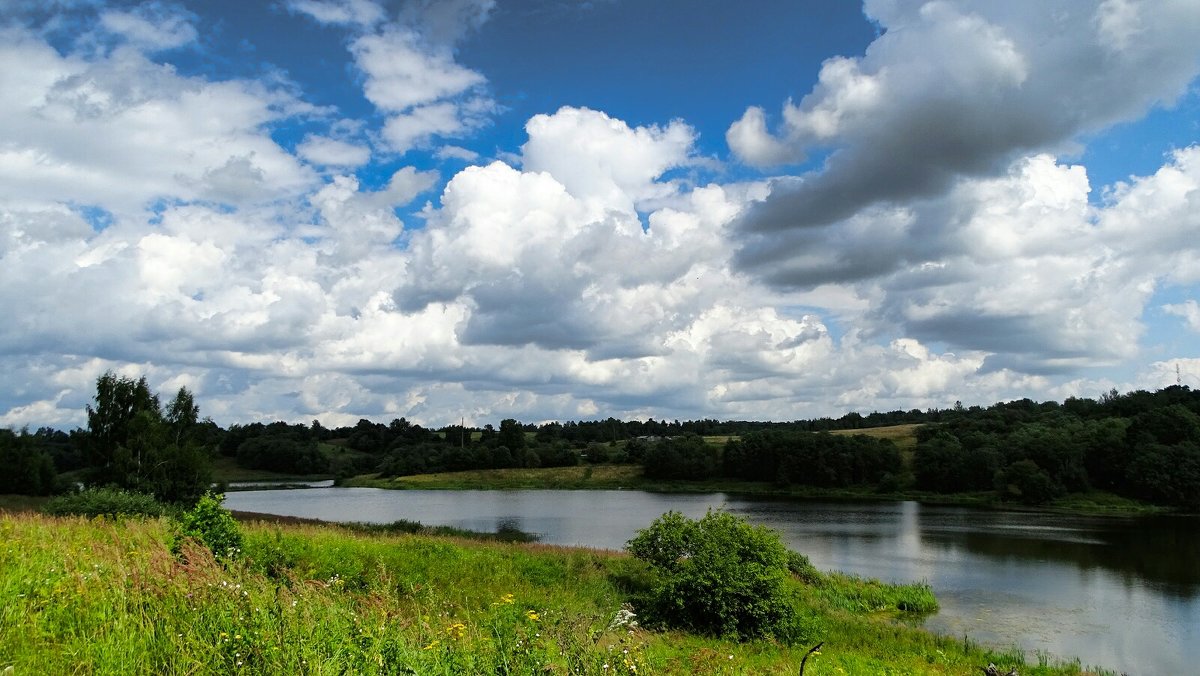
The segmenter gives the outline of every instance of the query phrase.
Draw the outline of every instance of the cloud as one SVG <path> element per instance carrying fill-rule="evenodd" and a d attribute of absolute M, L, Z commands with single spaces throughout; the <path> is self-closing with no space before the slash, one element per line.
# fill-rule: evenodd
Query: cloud
<path fill-rule="evenodd" d="M 547 349 L 586 349 L 591 354 L 645 355 L 662 351 L 645 335 L 666 317 L 676 313 L 719 274 L 701 285 L 683 277 L 694 265 L 721 251 L 717 225 L 737 210 L 719 188 L 696 192 L 651 216 L 645 231 L 635 211 L 635 202 L 679 193 L 677 186 L 655 180 L 670 168 L 687 163 L 693 137 L 686 125 L 633 128 L 592 110 L 564 108 L 551 116 L 537 115 L 526 124 L 530 139 L 522 148 L 523 172 L 501 163 L 465 169 L 449 182 L 441 198 L 442 210 L 429 215 L 427 227 L 410 241 L 410 279 L 395 292 L 400 308 L 417 309 L 429 303 L 465 300 L 471 309 L 459 335 L 464 344 L 518 345 L 535 344 Z M 662 285 L 679 284 L 670 300 L 662 299 Z M 622 314 L 598 324 L 595 317 Z M 631 270 L 627 260 L 640 261 Z"/>
<path fill-rule="evenodd" d="M 479 160 L 480 156 L 477 152 L 457 146 L 447 145 L 437 149 L 434 153 L 435 158 L 442 160 L 446 160 L 451 159 L 469 163 L 474 163 Z"/>
<path fill-rule="evenodd" d="M 1200 231 L 1200 144 L 1171 152 L 1166 163 L 1150 176 L 1133 178 L 1114 186 L 1105 195 L 1106 205 L 1098 216 L 1103 241 L 1133 267 L 1149 277 L 1180 285 L 1200 283 L 1200 245 L 1194 235 Z"/>
<path fill-rule="evenodd" d="M 454 45 L 470 33 L 479 30 L 489 19 L 496 6 L 496 0 L 415 0 L 403 4 L 400 9 L 400 21 L 416 28 L 421 34 L 426 42 L 433 45 Z"/>
<path fill-rule="evenodd" d="M 271 139 L 267 126 L 307 108 L 288 93 L 245 81 L 212 82 L 178 75 L 173 68 L 153 63 L 134 50 L 118 50 L 89 60 L 77 55 L 64 55 L 26 31 L 11 28 L 0 31 L 0 85 L 7 94 L 0 102 L 0 124 L 5 142 L 0 146 L 0 200 L 93 205 L 119 214 L 130 214 L 165 196 L 244 203 L 274 199 L 312 185 L 316 176 Z"/>
<path fill-rule="evenodd" d="M 824 284 L 848 285 L 871 303 L 863 326 L 874 335 L 901 335 L 987 354 L 983 370 L 1002 368 L 1025 373 L 1053 374 L 1117 363 L 1136 356 L 1143 331 L 1142 314 L 1155 289 L 1165 283 L 1192 284 L 1200 278 L 1200 246 L 1190 234 L 1199 231 L 1200 147 L 1175 152 L 1168 163 L 1151 176 L 1136 178 L 1109 191 L 1104 205 L 1089 204 L 1090 185 L 1083 167 L 1060 164 L 1046 154 L 1019 160 L 1002 177 L 963 180 L 944 196 L 912 202 L 906 207 L 875 205 L 841 222 L 779 234 L 761 234 L 749 237 L 738 255 L 741 261 L 749 260 L 768 285 L 783 288 L 812 287 Z"/>
<path fill-rule="evenodd" d="M 1173 102 L 1200 70 L 1200 46 L 1182 36 L 1200 29 L 1200 9 L 1192 3 L 1072 2 L 983 5 L 950 1 L 868 1 L 865 12 L 882 30 L 861 58 L 836 57 L 823 62 L 817 85 L 797 103 L 787 102 L 773 134 L 762 109 L 752 108 L 728 130 L 727 141 L 741 160 L 760 165 L 804 162 L 811 153 L 825 156 L 820 167 L 798 176 L 771 178 L 769 196 L 744 210 L 736 223 L 735 268 L 785 294 L 841 285 L 870 303 L 861 325 L 867 336 L 897 335 L 986 355 L 980 370 L 1050 375 L 1118 363 L 1137 355 L 1144 307 L 1160 283 L 1191 284 L 1200 278 L 1194 242 L 1197 149 L 1178 150 L 1156 174 L 1114 186 L 1093 206 L 1085 167 L 1061 164 L 1054 158 L 1079 138 Z"/>
<path fill-rule="evenodd" d="M 827 167 L 802 176 L 720 184 L 696 180 L 698 132 L 681 119 L 636 125 L 596 110 L 568 107 L 527 119 L 525 143 L 496 163 L 435 138 L 470 134 L 496 114 L 484 75 L 460 63 L 454 47 L 489 18 L 492 2 L 405 3 L 388 15 L 378 3 L 292 2 L 292 11 L 337 28 L 377 114 L 358 124 L 307 104 L 295 84 L 193 77 L 149 58 L 151 42 L 87 45 L 6 27 L 0 45 L 0 279 L 0 372 L 0 424 L 80 424 L 97 376 L 108 368 L 146 377 L 159 392 L 188 386 L 219 424 L 280 419 L 336 425 L 404 416 L 425 424 L 596 417 L 785 419 L 1048 395 L 1058 397 L 1173 383 L 1175 359 L 1137 370 L 1145 311 L 1164 287 L 1188 288 L 1200 280 L 1200 148 L 1178 149 L 1157 170 L 1094 193 L 1085 168 L 1054 156 L 1066 141 L 1170 98 L 1178 43 L 1162 44 L 1161 19 L 1136 3 L 1108 3 L 1082 21 L 1068 2 L 1064 29 L 1028 28 L 1054 45 L 1034 45 L 1024 32 L 1031 4 L 991 5 L 966 13 L 953 4 L 870 3 L 867 10 L 886 30 L 863 58 L 828 61 L 820 84 L 769 134 L 767 113 L 751 109 L 734 143 L 748 159 L 786 161 L 831 152 Z M 1052 71 L 1061 56 L 1102 54 L 1114 69 L 1146 80 L 1115 85 L 1094 71 L 1094 95 Z M 1054 102 L 1030 113 L 1019 88 L 1050 89 L 1047 77 L 1085 99 L 1074 121 Z M 789 199 L 822 186 L 835 188 L 824 221 L 808 213 L 771 225 Z M 442 176 L 400 163 L 394 154 L 413 147 L 472 166 Z M 956 150 L 913 119 L 953 134 L 984 133 L 979 110 L 996 118 L 998 140 Z M 896 175 L 872 174 L 872 148 L 891 151 Z M 1109 363 L 1129 369 L 1128 383 L 1085 371 Z M 1195 315 L 1195 301 L 1185 299 L 1162 309 L 1185 320 Z M 939 58 L 923 65 L 909 57 L 927 39 Z M 1138 58 L 1163 65 L 1147 77 L 1122 62 Z M 847 182 L 842 165 L 863 169 L 864 188 Z M 1018 128 L 1039 113 L 1049 134 Z M 1183 22 L 1187 7 L 1165 5 Z"/>
<path fill-rule="evenodd" d="M 442 102 L 412 108 L 401 114 L 390 117 L 386 122 L 381 132 L 383 138 L 393 150 L 403 152 L 426 143 L 434 136 L 450 137 L 459 136 L 467 131 L 480 125 L 482 121 L 477 118 L 467 119 L 461 116 L 462 107 L 452 102 Z"/>
<path fill-rule="evenodd" d="M 1182 318 L 1190 330 L 1196 333 L 1200 333 L 1200 305 L 1194 300 L 1189 299 L 1183 303 L 1163 305 L 1163 310 L 1172 315 Z"/>
<path fill-rule="evenodd" d="M 818 84 L 797 103 L 786 102 L 777 134 L 768 132 L 764 111 L 753 107 L 727 131 L 727 139 L 736 156 L 757 166 L 802 161 L 813 151 L 828 151 L 824 165 L 797 181 L 779 184 L 771 197 L 749 214 L 741 227 L 750 232 L 775 232 L 822 225 L 850 218 L 867 206 L 935 196 L 951 188 L 959 178 L 997 175 L 1020 156 L 1059 148 L 1076 137 L 1142 115 L 1153 106 L 1169 104 L 1182 94 L 1199 69 L 1200 46 L 1188 37 L 1200 31 L 1200 5 L 1183 1 L 1149 4 L 1110 0 L 1097 7 L 1092 2 L 1020 2 L 985 4 L 952 1 L 879 0 L 867 2 L 865 11 L 883 31 L 860 58 L 834 57 L 822 64 Z"/>
<path fill-rule="evenodd" d="M 447 51 L 432 51 L 420 42 L 418 34 L 411 30 L 395 28 L 380 34 L 365 35 L 352 42 L 351 47 L 356 63 L 368 76 L 363 89 L 366 97 L 381 110 L 399 112 L 432 102 L 455 96 L 484 83 L 483 76 L 456 63 Z"/>
<path fill-rule="evenodd" d="M 287 7 L 290 11 L 306 15 L 321 24 L 343 26 L 369 27 L 377 24 L 385 19 L 385 12 L 378 4 L 369 0 L 288 0 Z"/>
<path fill-rule="evenodd" d="M 324 167 L 347 168 L 354 168 L 367 164 L 370 160 L 370 149 L 363 146 L 332 138 L 310 134 L 297 146 L 296 151 L 298 155 L 310 163 Z"/>
<path fill-rule="evenodd" d="M 695 136 L 693 130 L 681 121 L 674 121 L 665 127 L 649 126 L 632 129 L 624 122 L 590 109 L 563 107 L 552 115 L 540 114 L 533 117 L 525 124 L 529 139 L 522 147 L 522 166 L 526 171 L 551 173 L 576 198 L 598 200 L 611 207 L 632 211 L 636 203 L 674 193 L 674 186 L 657 182 L 658 178 L 669 169 L 687 165 Z"/>
<path fill-rule="evenodd" d="M 495 4 L 492 0 L 456 0 L 444 2 L 413 1 L 402 5 L 395 21 L 383 21 L 384 13 L 380 6 L 364 0 L 345 0 L 336 3 L 302 0 L 289 5 L 290 9 L 307 14 L 322 23 L 347 26 L 354 32 L 348 46 L 358 69 L 363 75 L 363 94 L 386 118 L 380 136 L 391 150 L 401 153 L 426 144 L 434 137 L 450 138 L 463 136 L 485 125 L 497 106 L 485 93 L 486 77 L 455 60 L 455 46 L 467 33 L 476 30 L 486 22 Z"/>
<path fill-rule="evenodd" d="M 356 178 L 347 176 L 338 176 L 309 199 L 319 211 L 324 224 L 328 227 L 327 240 L 335 248 L 324 251 L 325 255 L 346 261 L 363 260 L 379 249 L 390 249 L 403 230 L 403 225 L 396 215 L 394 209 L 409 203 L 419 194 L 430 189 L 437 180 L 436 172 L 419 172 L 410 167 L 396 171 L 382 190 L 363 193 Z"/>
<path fill-rule="evenodd" d="M 192 23 L 195 16 L 179 7 L 158 2 L 146 2 L 129 11 L 106 9 L 99 13 L 99 23 L 102 28 L 109 32 L 120 36 L 133 45 L 145 51 L 160 51 L 178 48 L 195 42 L 198 34 Z"/>

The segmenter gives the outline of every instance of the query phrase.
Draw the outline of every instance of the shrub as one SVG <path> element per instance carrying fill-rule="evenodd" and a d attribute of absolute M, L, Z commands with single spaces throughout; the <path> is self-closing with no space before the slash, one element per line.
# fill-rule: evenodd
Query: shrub
<path fill-rule="evenodd" d="M 785 642 L 800 640 L 797 618 L 787 585 L 789 556 L 777 533 L 726 513 L 710 512 L 700 520 L 692 520 L 677 512 L 667 512 L 627 543 L 630 553 L 649 564 L 658 576 L 643 616 L 650 622 L 711 635 L 743 639 L 774 637 Z"/>
<path fill-rule="evenodd" d="M 68 515 L 80 515 L 92 517 L 103 516 L 114 518 L 125 516 L 140 516 L 159 517 L 167 512 L 166 506 L 156 500 L 152 495 L 108 487 L 102 488 L 90 488 L 74 493 L 57 496 L 48 501 L 43 509 L 46 513 L 59 516 Z"/>
<path fill-rule="evenodd" d="M 184 538 L 194 538 L 208 547 L 218 559 L 233 559 L 240 553 L 243 541 L 241 531 L 230 513 L 221 506 L 223 496 L 210 493 L 203 495 L 192 509 L 182 514 L 179 519 L 179 533 L 173 549 L 178 555 Z"/>

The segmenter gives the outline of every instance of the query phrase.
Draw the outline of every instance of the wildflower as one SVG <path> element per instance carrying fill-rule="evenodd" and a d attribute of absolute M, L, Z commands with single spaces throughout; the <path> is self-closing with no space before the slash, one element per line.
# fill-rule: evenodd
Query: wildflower
<path fill-rule="evenodd" d="M 429 650 L 434 648 L 440 644 L 440 641 L 435 639 L 423 648 L 425 650 Z"/>
<path fill-rule="evenodd" d="M 525 614 L 530 621 L 538 621 L 540 618 L 539 614 L 533 610 L 527 610 Z"/>

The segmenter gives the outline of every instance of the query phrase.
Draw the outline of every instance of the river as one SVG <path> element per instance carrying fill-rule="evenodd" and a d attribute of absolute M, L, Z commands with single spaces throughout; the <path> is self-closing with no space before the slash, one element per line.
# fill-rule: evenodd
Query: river
<path fill-rule="evenodd" d="M 389 522 L 404 519 L 481 531 L 510 526 L 538 534 L 545 543 L 617 549 L 660 514 L 672 509 L 697 518 L 710 509 L 723 509 L 779 531 L 789 547 L 808 556 L 816 567 L 900 582 L 927 580 L 933 587 L 942 609 L 925 623 L 933 631 L 1006 648 L 1012 646 L 1053 658 L 1080 657 L 1084 663 L 1135 674 L 1195 674 L 1200 660 L 1200 519 L 1179 517 L 1131 518 L 1077 516 L 925 505 L 914 502 L 839 503 L 746 498 L 728 494 L 663 494 L 634 491 L 399 491 L 365 488 L 321 487 L 312 489 L 240 491 L 227 494 L 226 506 L 231 509 L 339 521 Z"/>

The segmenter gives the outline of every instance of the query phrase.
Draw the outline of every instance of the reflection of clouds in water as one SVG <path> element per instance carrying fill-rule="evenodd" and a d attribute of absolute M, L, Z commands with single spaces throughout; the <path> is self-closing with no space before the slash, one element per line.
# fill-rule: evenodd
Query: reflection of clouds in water
<path fill-rule="evenodd" d="M 1067 606 L 1062 599 L 1033 594 L 982 590 L 937 590 L 942 611 L 927 619 L 925 626 L 935 632 L 955 636 L 969 635 L 973 640 L 1003 648 L 1015 645 L 1028 652 L 1045 652 L 1057 659 L 1080 658 L 1084 663 L 1132 673 L 1152 673 L 1175 674 L 1192 673 L 1184 666 L 1195 661 L 1196 618 L 1173 617 L 1162 601 L 1144 594 L 1132 595 L 1122 593 L 1112 579 L 1098 581 L 1083 592 L 1083 605 Z"/>

